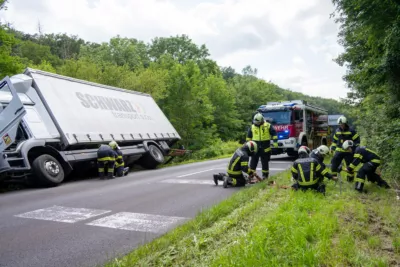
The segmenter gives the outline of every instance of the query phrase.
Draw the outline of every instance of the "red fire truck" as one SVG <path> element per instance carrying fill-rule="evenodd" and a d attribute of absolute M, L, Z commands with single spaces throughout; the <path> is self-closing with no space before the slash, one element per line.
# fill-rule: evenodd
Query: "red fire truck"
<path fill-rule="evenodd" d="M 328 113 L 326 109 L 311 105 L 305 101 L 301 100 L 292 100 L 294 101 L 269 102 L 265 105 L 262 105 L 256 110 L 264 116 L 265 120 L 271 123 L 275 129 L 278 136 L 278 148 L 272 148 L 272 154 L 275 155 L 286 153 L 290 156 L 296 157 L 298 148 L 302 145 L 307 145 L 311 150 L 321 145 L 325 145 L 330 146 L 331 141 L 329 137 L 330 132 L 330 128 L 328 125 Z"/>

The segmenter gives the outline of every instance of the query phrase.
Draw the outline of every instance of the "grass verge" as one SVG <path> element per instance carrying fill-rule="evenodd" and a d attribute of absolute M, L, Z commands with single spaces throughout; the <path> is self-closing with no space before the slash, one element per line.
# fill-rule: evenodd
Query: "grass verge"
<path fill-rule="evenodd" d="M 297 192 L 278 188 L 283 184 L 290 185 L 290 175 L 287 171 L 274 176 L 278 186 L 271 186 L 261 183 L 239 191 L 230 198 L 197 215 L 194 219 L 183 225 L 124 256 L 110 262 L 105 266 L 293 266 L 400 266 L 400 220 L 400 208 L 394 192 L 381 189 L 372 184 L 367 184 L 368 194 L 359 194 L 353 190 L 353 185 L 344 181 L 341 194 L 339 190 L 339 185 L 331 181 L 327 182 L 327 196 L 310 192 Z"/>

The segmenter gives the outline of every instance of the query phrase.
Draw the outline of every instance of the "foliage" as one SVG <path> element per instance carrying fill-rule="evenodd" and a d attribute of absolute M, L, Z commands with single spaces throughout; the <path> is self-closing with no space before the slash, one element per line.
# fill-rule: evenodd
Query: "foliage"
<path fill-rule="evenodd" d="M 355 105 L 357 109 L 353 111 L 358 120 L 356 122 L 360 131 L 363 132 L 364 143 L 377 150 L 384 159 L 387 171 L 398 179 L 400 171 L 400 141 L 399 128 L 400 104 L 400 4 L 392 0 L 385 0 L 381 1 L 375 0 L 332 0 L 336 7 L 335 21 L 341 25 L 341 30 L 339 34 L 339 41 L 346 51 L 335 60 L 342 66 L 347 65 L 348 71 L 344 78 L 353 93 L 347 102 Z"/>
<path fill-rule="evenodd" d="M 157 103 L 182 137 L 180 144 L 195 151 L 192 157 L 212 156 L 222 156 L 225 152 L 222 142 L 229 142 L 225 145 L 231 147 L 230 140 L 243 142 L 247 128 L 251 123 L 251 117 L 258 106 L 269 101 L 304 99 L 323 107 L 334 113 L 342 113 L 350 106 L 334 100 L 312 97 L 282 89 L 278 85 L 257 78 L 257 69 L 247 66 L 238 74 L 232 67 L 220 67 L 211 57 L 206 45 L 196 45 L 186 34 L 168 37 L 156 37 L 147 44 L 134 38 L 128 38 L 117 35 L 107 42 L 99 43 L 87 42 L 77 36 L 63 33 L 41 34 L 27 34 L 12 28 L 1 26 L 0 31 L 0 71 L 1 76 L 17 74 L 27 67 L 36 68 L 76 78 L 151 94 Z"/>

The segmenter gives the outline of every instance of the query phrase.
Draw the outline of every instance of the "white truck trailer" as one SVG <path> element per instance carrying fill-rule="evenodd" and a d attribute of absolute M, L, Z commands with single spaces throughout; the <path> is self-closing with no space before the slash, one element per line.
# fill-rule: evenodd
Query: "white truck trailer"
<path fill-rule="evenodd" d="M 136 163 L 147 169 L 153 169 L 162 164 L 172 145 L 181 139 L 181 137 L 151 96 L 147 94 L 103 85 L 27 68 L 24 73 L 5 78 L 0 84 L 0 132 L 1 136 L 0 145 L 0 180 L 15 180 L 33 177 L 35 181 L 46 186 L 55 186 L 61 183 L 72 171 L 89 166 L 95 169 L 97 156 L 97 149 L 101 143 L 106 144 L 113 140 L 117 141 L 123 153 L 126 164 L 130 165 Z"/>

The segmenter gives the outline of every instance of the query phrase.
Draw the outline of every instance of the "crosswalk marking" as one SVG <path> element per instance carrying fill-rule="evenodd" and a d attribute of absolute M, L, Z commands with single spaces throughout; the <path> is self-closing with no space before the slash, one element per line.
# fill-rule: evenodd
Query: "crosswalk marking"
<path fill-rule="evenodd" d="M 74 223 L 80 221 L 86 220 L 90 218 L 105 214 L 112 211 L 106 210 L 93 209 L 81 208 L 75 208 L 59 206 L 56 205 L 51 207 L 42 209 L 35 210 L 33 211 L 15 215 L 16 217 L 33 219 L 53 221 L 68 223 Z"/>
<path fill-rule="evenodd" d="M 166 183 L 183 184 L 198 184 L 205 185 L 214 184 L 213 180 L 207 180 L 187 179 L 165 179 L 167 180 L 162 180 L 161 183 Z"/>
<path fill-rule="evenodd" d="M 87 224 L 87 225 L 103 227 L 126 230 L 143 232 L 162 233 L 168 231 L 169 228 L 178 223 L 190 219 L 188 218 L 157 215 L 137 213 L 124 212 L 120 212 L 115 214 L 98 219 Z"/>

